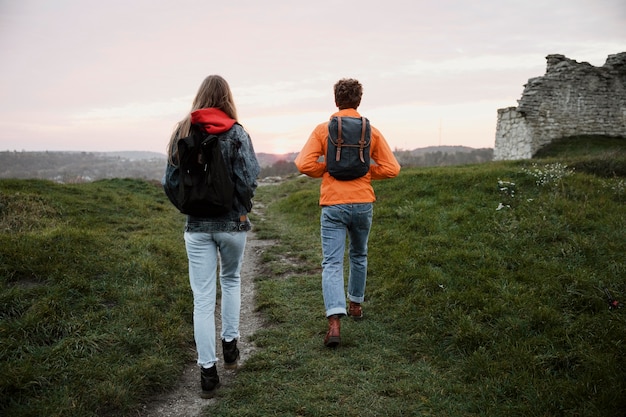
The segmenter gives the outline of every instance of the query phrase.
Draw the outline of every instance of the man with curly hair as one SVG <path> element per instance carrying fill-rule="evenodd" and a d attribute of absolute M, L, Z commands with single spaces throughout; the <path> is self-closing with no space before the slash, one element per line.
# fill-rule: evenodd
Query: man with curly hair
<path fill-rule="evenodd" d="M 328 171 L 326 161 L 319 158 L 327 155 L 330 122 L 326 121 L 315 128 L 294 162 L 300 172 L 314 178 L 322 178 L 319 203 L 321 207 L 321 237 L 323 257 L 322 268 L 322 288 L 326 314 L 330 326 L 324 340 L 324 346 L 335 347 L 341 343 L 340 328 L 340 318 L 347 315 L 355 319 L 363 318 L 362 304 L 365 298 L 367 271 L 368 239 L 373 217 L 373 204 L 376 199 L 371 181 L 396 177 L 399 173 L 400 166 L 381 132 L 371 125 L 370 158 L 376 163 L 369 166 L 369 172 L 357 178 L 348 180 L 340 180 L 332 176 Z M 335 103 L 339 110 L 330 117 L 353 118 L 362 119 L 357 109 L 361 102 L 363 90 L 359 81 L 354 79 L 341 79 L 334 86 Z M 349 274 L 347 290 L 348 308 L 346 308 L 346 293 L 344 288 L 343 262 L 347 236 L 349 241 Z"/>

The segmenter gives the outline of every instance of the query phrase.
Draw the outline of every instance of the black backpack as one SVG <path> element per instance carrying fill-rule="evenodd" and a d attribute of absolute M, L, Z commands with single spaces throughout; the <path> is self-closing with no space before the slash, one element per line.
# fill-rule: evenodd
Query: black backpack
<path fill-rule="evenodd" d="M 177 201 L 177 206 L 182 213 L 199 217 L 214 217 L 226 214 L 232 209 L 235 197 L 235 185 L 231 177 L 232 168 L 222 155 L 219 136 L 207 133 L 200 125 L 192 125 L 190 135 L 177 141 L 179 169 L 179 181 Z"/>
<path fill-rule="evenodd" d="M 368 119 L 364 117 L 342 117 L 336 116 L 331 119 L 328 126 L 329 133 L 328 138 L 327 154 L 325 158 L 327 169 L 330 175 L 339 180 L 345 181 L 355 179 L 364 176 L 369 171 L 370 165 L 370 157 L 371 127 Z"/>

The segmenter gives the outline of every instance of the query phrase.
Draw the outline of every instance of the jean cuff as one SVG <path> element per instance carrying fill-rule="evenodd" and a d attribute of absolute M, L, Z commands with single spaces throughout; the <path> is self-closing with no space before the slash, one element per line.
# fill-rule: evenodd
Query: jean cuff
<path fill-rule="evenodd" d="M 364 297 L 356 297 L 349 294 L 348 293 L 348 297 L 349 301 L 350 301 L 361 304 L 362 303 L 364 302 Z"/>
<path fill-rule="evenodd" d="M 326 311 L 326 317 L 329 317 L 333 315 L 338 315 L 345 316 L 347 313 L 345 308 L 337 307 L 338 308 L 333 308 Z"/>

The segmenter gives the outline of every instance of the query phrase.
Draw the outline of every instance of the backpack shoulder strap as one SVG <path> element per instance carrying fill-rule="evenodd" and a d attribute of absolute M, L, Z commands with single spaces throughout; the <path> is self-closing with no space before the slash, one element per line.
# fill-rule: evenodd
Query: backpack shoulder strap
<path fill-rule="evenodd" d="M 364 154 L 365 143 L 366 125 L 366 119 L 365 117 L 361 117 L 362 128 L 361 131 L 361 136 L 359 142 L 359 154 L 361 162 L 365 163 Z"/>
<path fill-rule="evenodd" d="M 343 143 L 342 132 L 342 117 L 338 116 L 337 115 L 338 130 L 336 150 L 336 161 L 340 161 L 341 152 L 341 148 Z"/>

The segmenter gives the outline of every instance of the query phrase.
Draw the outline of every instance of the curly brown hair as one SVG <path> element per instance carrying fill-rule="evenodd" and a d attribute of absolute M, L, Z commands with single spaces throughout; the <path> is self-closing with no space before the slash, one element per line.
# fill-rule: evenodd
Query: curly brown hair
<path fill-rule="evenodd" d="M 350 108 L 357 109 L 360 104 L 363 91 L 362 86 L 358 80 L 354 79 L 341 79 L 335 83 L 334 87 L 335 101 L 336 106 L 341 110 Z"/>

